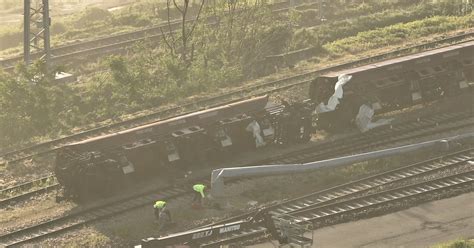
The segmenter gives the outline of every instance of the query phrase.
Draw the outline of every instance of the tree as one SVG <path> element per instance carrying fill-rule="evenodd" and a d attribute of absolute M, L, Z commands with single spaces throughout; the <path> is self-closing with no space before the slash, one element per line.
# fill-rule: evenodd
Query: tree
<path fill-rule="evenodd" d="M 184 64 L 186 68 L 189 68 L 192 64 L 194 52 L 193 34 L 198 23 L 203 7 L 205 3 L 205 0 L 200 0 L 199 3 L 198 11 L 195 18 L 191 21 L 188 20 L 188 15 L 190 11 L 190 0 L 181 0 L 183 1 L 175 0 L 167 0 L 167 15 L 168 31 L 166 35 L 162 28 L 161 31 L 164 42 L 168 48 L 171 55 L 175 57 L 179 55 L 179 58 Z M 171 19 L 170 21 L 171 1 L 176 10 L 180 13 L 180 34 L 175 35 L 172 29 Z M 176 3 L 178 1 L 181 3 Z"/>
<path fill-rule="evenodd" d="M 48 132 L 56 131 L 62 127 L 63 123 L 59 116 L 70 107 L 72 93 L 67 85 L 55 83 L 54 76 L 59 69 L 46 70 L 45 62 L 38 61 L 28 67 L 24 65 L 19 65 L 14 75 L 0 73 L 0 114 L 0 144 L 5 143 L 7 144 L 25 140 L 36 135 L 42 135 Z"/>

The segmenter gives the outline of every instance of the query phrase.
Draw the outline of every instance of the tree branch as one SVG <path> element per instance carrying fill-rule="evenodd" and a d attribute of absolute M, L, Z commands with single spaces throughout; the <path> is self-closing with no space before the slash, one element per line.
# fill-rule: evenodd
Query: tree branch
<path fill-rule="evenodd" d="M 183 14 L 183 10 L 177 5 L 176 0 L 173 0 L 173 3 L 176 9 L 182 14 Z"/>
<path fill-rule="evenodd" d="M 175 39 L 173 33 L 173 31 L 171 29 L 170 12 L 170 0 L 167 0 L 167 19 L 169 34 L 171 38 L 173 46 L 173 50 L 176 50 L 174 49 Z M 161 28 L 160 29 L 161 31 Z"/>
<path fill-rule="evenodd" d="M 200 15 L 202 11 L 203 6 L 205 2 L 205 0 L 202 0 L 201 3 L 197 16 L 193 22 L 193 25 L 190 31 L 187 36 L 191 36 L 194 31 L 200 16 Z"/>
<path fill-rule="evenodd" d="M 164 33 L 161 27 L 160 26 L 160 30 L 163 37 L 163 40 L 169 49 L 170 49 L 172 55 L 173 53 L 174 55 L 174 48 L 168 41 L 167 37 Z"/>

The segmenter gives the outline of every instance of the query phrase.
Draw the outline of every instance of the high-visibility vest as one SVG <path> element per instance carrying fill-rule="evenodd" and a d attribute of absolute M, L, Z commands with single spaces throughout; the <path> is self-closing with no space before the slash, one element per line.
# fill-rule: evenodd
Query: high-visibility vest
<path fill-rule="evenodd" d="M 164 201 L 156 201 L 154 205 L 154 208 L 163 208 L 166 204 L 166 202 Z"/>
<path fill-rule="evenodd" d="M 205 197 L 204 192 L 204 188 L 205 190 L 206 186 L 202 184 L 197 184 L 193 186 L 193 188 L 195 191 L 200 193 L 203 198 Z"/>

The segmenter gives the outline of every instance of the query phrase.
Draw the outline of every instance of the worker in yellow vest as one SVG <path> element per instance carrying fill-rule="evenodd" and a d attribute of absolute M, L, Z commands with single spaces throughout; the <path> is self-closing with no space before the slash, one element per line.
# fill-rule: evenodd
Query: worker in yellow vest
<path fill-rule="evenodd" d="M 156 201 L 154 205 L 154 214 L 158 224 L 158 233 L 166 228 L 171 224 L 171 214 L 169 210 L 167 208 L 167 203 L 164 201 Z"/>
<path fill-rule="evenodd" d="M 201 208 L 203 204 L 203 202 L 206 196 L 206 192 L 207 188 L 204 184 L 195 184 L 194 186 L 193 184 L 194 195 L 192 205 L 193 208 Z"/>

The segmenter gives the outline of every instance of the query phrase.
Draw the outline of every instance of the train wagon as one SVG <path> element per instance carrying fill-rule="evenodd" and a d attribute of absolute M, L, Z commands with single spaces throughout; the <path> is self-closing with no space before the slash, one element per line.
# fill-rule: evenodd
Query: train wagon
<path fill-rule="evenodd" d="M 324 111 L 319 111 L 322 126 L 351 123 L 356 116 L 362 104 L 369 104 L 376 110 L 387 111 L 442 97 L 455 95 L 469 88 L 469 83 L 474 81 L 474 40 L 463 43 L 449 46 L 415 54 L 387 60 L 353 68 L 329 72 L 320 76 L 313 80 L 310 86 L 310 98 L 314 103 L 324 107 L 328 105 L 335 92 L 335 87 L 341 85 L 343 95 L 339 100 L 340 104 L 335 108 Z M 344 75 L 347 82 L 337 83 Z"/>
<path fill-rule="evenodd" d="M 65 197 L 74 198 L 93 194 L 106 195 L 118 191 L 123 184 L 131 179 L 140 180 L 147 177 L 166 177 L 170 172 L 174 171 L 179 173 L 199 167 L 206 166 L 229 156 L 277 142 L 300 141 L 308 141 L 310 136 L 310 118 L 311 110 L 307 110 L 304 117 L 301 111 L 294 111 L 296 107 L 269 104 L 267 95 L 254 98 L 188 114 L 110 134 L 89 139 L 62 147 L 57 153 L 56 158 L 55 174 L 65 190 Z"/>
<path fill-rule="evenodd" d="M 226 159 L 230 156 L 272 144 L 287 144 L 307 142 L 316 128 L 330 129 L 356 125 L 363 131 L 367 131 L 375 111 L 382 112 L 400 108 L 446 96 L 452 96 L 468 90 L 474 81 L 474 40 L 459 44 L 352 68 L 329 72 L 315 78 L 311 83 L 309 89 L 309 99 L 299 102 L 277 104 L 268 102 L 268 96 L 257 97 L 188 114 L 71 144 L 57 150 L 55 172 L 59 182 L 63 185 L 65 196 L 69 198 L 83 197 L 93 193 L 106 195 L 119 191 L 125 182 L 151 177 L 167 177 L 170 172 L 176 171 L 181 172 L 204 166 Z M 367 125 L 361 129 L 361 123 Z"/>

